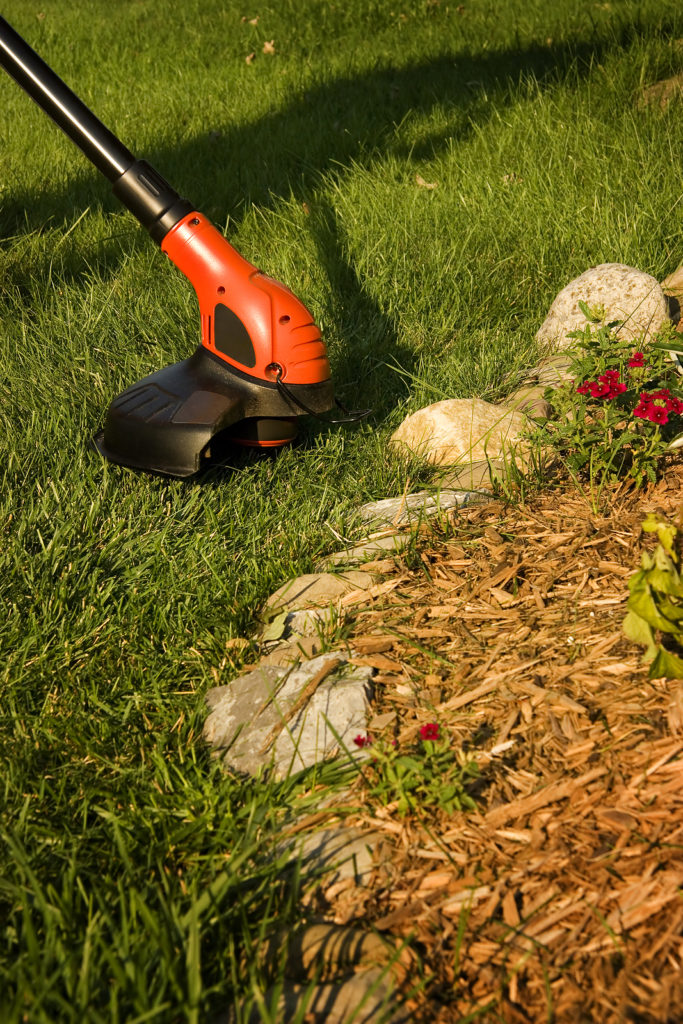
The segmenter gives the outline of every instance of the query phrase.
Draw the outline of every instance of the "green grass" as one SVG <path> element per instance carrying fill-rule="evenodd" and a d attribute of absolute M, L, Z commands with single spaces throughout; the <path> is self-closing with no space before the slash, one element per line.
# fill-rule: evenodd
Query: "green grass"
<path fill-rule="evenodd" d="M 38 8 L 8 0 L 2 12 L 137 155 L 144 156 L 223 228 L 244 255 L 290 286 L 311 307 L 327 339 L 338 393 L 351 404 L 375 408 L 373 420 L 357 429 L 304 427 L 300 444 L 274 458 L 236 457 L 233 465 L 190 483 L 139 476 L 104 463 L 87 447 L 113 395 L 145 374 L 190 353 L 199 336 L 194 297 L 186 283 L 110 195 L 107 184 L 5 75 L 0 80 L 0 530 L 1 668 L 0 1021 L 201 1021 L 265 984 L 249 955 L 263 932 L 297 918 L 296 894 L 283 890 L 274 847 L 279 821 L 310 794 L 311 778 L 278 785 L 236 780 L 211 761 L 200 739 L 205 689 L 235 674 L 225 642 L 252 629 L 260 605 L 272 590 L 354 530 L 354 510 L 366 500 L 399 493 L 421 475 L 389 455 L 386 438 L 408 412 L 444 396 L 504 397 L 504 375 L 534 360 L 534 334 L 558 288 L 592 264 L 621 260 L 660 277 L 680 264 L 681 112 L 637 109 L 639 89 L 683 68 L 683 25 L 678 0 L 556 0 L 469 0 L 465 3 L 291 0 L 248 8 L 230 1 L 42 0 Z M 276 55 L 261 53 L 274 38 Z"/>

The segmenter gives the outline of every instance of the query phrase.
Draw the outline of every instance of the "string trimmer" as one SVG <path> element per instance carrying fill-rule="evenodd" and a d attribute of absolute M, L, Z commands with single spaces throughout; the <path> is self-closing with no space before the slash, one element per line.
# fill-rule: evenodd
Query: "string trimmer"
<path fill-rule="evenodd" d="M 182 477 L 196 473 L 211 455 L 211 444 L 218 435 L 247 446 L 278 447 L 295 438 L 297 417 L 306 414 L 318 415 L 335 405 L 326 348 L 309 310 L 288 289 L 245 260 L 189 201 L 181 197 L 147 161 L 139 160 L 107 129 L 4 19 L 0 18 L 0 64 L 112 183 L 113 194 L 135 215 L 163 251 L 190 281 L 198 297 L 201 322 L 201 343 L 189 358 L 151 374 L 118 395 L 109 407 L 103 432 L 94 439 L 97 449 L 108 459 L 130 467 Z"/>

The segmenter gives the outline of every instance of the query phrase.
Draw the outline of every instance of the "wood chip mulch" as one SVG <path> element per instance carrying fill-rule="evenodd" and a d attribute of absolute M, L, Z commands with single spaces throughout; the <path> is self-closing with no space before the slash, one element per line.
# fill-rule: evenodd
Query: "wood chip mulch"
<path fill-rule="evenodd" d="M 374 737 L 395 737 L 400 747 L 414 743 L 420 725 L 436 721 L 479 766 L 481 777 L 475 785 L 477 811 L 400 817 L 396 805 L 367 804 L 354 823 L 385 835 L 373 883 L 364 888 L 346 885 L 326 893 L 328 913 L 341 924 L 359 920 L 409 941 L 424 966 L 424 989 L 415 1002 L 415 1020 L 447 1024 L 468 1020 L 524 1022 L 683 1022 L 683 681 L 648 678 L 639 650 L 622 635 L 628 577 L 639 566 L 640 552 L 653 541 L 639 530 L 645 512 L 656 508 L 675 518 L 683 500 L 683 467 L 672 466 L 663 481 L 644 494 L 618 490 L 600 496 L 600 510 L 579 490 L 546 493 L 512 508 L 498 501 L 453 515 L 450 532 L 434 535 L 409 559 L 383 560 L 384 583 L 353 608 L 350 646 L 378 671 Z"/>

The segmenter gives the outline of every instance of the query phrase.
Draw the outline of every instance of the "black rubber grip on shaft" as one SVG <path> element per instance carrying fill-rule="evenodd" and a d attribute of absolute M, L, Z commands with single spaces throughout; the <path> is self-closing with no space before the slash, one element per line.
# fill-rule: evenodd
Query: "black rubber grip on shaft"
<path fill-rule="evenodd" d="M 82 151 L 95 167 L 113 183 L 113 192 L 147 229 L 157 242 L 194 207 L 184 199 L 145 161 L 138 161 L 111 131 L 105 126 L 6 21 L 0 16 L 0 65 Z"/>
<path fill-rule="evenodd" d="M 194 209 L 191 203 L 181 197 L 150 164 L 143 160 L 137 160 L 115 181 L 112 187 L 113 193 L 137 218 L 148 231 L 154 240 L 160 243 L 175 224 Z"/>

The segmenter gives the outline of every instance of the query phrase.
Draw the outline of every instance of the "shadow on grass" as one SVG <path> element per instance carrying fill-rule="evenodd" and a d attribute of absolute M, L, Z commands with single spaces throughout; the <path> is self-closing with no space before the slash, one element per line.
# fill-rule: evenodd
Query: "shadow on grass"
<path fill-rule="evenodd" d="M 217 130 L 188 142 L 142 154 L 178 188 L 218 223 L 238 224 L 251 205 L 273 210 L 284 197 L 305 201 L 317 187 L 323 174 L 341 181 L 350 162 L 363 166 L 378 158 L 392 155 L 415 162 L 436 156 L 445 146 L 466 140 L 514 100 L 517 91 L 527 79 L 546 91 L 572 75 L 579 83 L 609 49 L 626 46 L 635 38 L 665 31 L 665 26 L 638 22 L 617 30 L 608 26 L 609 38 L 471 55 L 444 56 L 405 67 L 379 67 L 356 77 L 340 78 L 297 93 L 286 107 L 239 127 L 215 125 Z M 386 385 L 386 363 L 393 360 L 409 374 L 415 369 L 415 354 L 400 342 L 395 319 L 378 303 L 348 260 L 334 208 L 317 199 L 306 226 L 329 280 L 330 306 L 345 346 L 341 360 L 332 352 L 336 381 L 343 399 L 352 387 L 355 402 L 386 413 L 396 397 Z M 0 232 L 7 236 L 42 230 L 49 221 L 72 220 L 87 206 L 112 214 L 121 209 L 104 179 L 86 169 L 67 189 L 12 196 L 0 214 Z M 446 126 L 409 147 L 395 128 L 408 116 L 431 114 L 439 110 Z M 104 277 L 116 275 L 122 252 L 115 239 L 103 239 L 93 250 L 92 261 Z M 84 273 L 83 252 L 64 257 L 64 275 L 76 280 Z M 16 260 L 8 269 L 9 283 L 22 290 L 22 264 Z M 48 255 L 32 265 L 32 275 L 50 277 L 51 267 Z M 141 230 L 139 245 L 149 244 Z"/>

